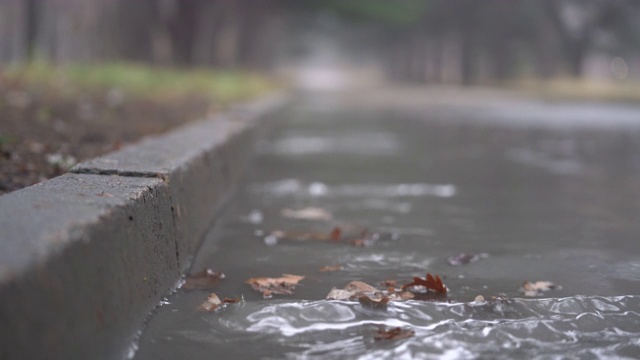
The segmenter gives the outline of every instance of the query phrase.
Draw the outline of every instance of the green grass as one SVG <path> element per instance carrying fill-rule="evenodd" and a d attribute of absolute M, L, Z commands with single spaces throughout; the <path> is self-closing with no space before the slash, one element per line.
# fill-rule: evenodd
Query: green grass
<path fill-rule="evenodd" d="M 557 78 L 548 80 L 530 79 L 523 79 L 511 81 L 501 84 L 506 87 L 512 89 L 522 90 L 532 95 L 541 97 L 547 100 L 599 101 L 610 102 L 640 103 L 640 82 L 634 81 L 611 81 L 592 79 Z"/>
<path fill-rule="evenodd" d="M 74 94 L 80 91 L 95 88 L 117 88 L 133 95 L 155 97 L 170 97 L 192 95 L 206 96 L 218 102 L 227 103 L 257 96 L 274 88 L 275 83 L 260 75 L 254 73 L 239 71 L 219 71 L 208 69 L 186 69 L 164 68 L 138 64 L 126 63 L 82 64 L 69 65 L 57 67 L 44 62 L 35 62 L 28 65 L 14 66 L 6 68 L 3 72 L 5 77 L 11 79 L 17 79 L 33 86 L 49 86 L 65 93 Z"/>

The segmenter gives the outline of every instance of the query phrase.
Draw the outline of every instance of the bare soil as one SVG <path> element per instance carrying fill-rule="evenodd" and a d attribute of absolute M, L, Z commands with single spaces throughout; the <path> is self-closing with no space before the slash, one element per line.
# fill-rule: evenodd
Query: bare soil
<path fill-rule="evenodd" d="M 169 98 L 148 98 L 130 95 L 116 89 L 96 89 L 70 95 L 62 89 L 33 87 L 19 81 L 0 77 L 0 194 L 10 192 L 65 173 L 75 163 L 116 150 L 147 135 L 162 133 L 175 126 L 200 118 L 215 108 L 210 98 L 202 96 L 185 96 Z"/>

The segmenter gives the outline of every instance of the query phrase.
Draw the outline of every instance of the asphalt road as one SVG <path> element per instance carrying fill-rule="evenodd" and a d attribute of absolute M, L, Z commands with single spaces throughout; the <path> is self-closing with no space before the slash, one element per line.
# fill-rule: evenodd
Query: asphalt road
<path fill-rule="evenodd" d="M 335 331 L 354 341 L 341 345 L 352 350 L 349 356 L 362 356 L 373 350 L 344 328 L 333 327 L 332 317 L 341 318 L 339 310 L 323 308 L 322 301 L 332 287 L 341 287 L 355 279 L 374 285 L 386 279 L 407 280 L 428 272 L 442 275 L 452 302 L 471 302 L 477 295 L 522 298 L 521 286 L 524 281 L 550 281 L 559 286 L 534 298 L 570 299 L 586 312 L 596 302 L 635 312 L 640 310 L 615 297 L 640 294 L 640 150 L 640 108 L 619 105 L 547 103 L 532 100 L 433 92 L 414 95 L 414 106 L 362 94 L 302 94 L 272 136 L 261 144 L 253 167 L 198 254 L 193 270 L 209 267 L 228 276 L 211 291 L 178 292 L 160 307 L 142 336 L 137 358 L 204 358 L 211 350 L 231 356 L 293 356 L 331 354 L 317 345 L 323 342 L 341 346 Z M 293 294 L 265 300 L 244 281 L 257 276 L 277 277 L 284 273 L 307 276 Z M 221 297 L 244 296 L 245 305 L 232 305 L 214 314 L 194 312 L 194 308 L 213 290 Z M 289 239 L 281 233 L 313 233 L 328 234 L 336 225 L 343 230 L 343 242 Z M 283 209 L 299 210 L 310 207 L 325 210 L 317 219 L 292 219 Z M 308 306 L 318 311 L 312 315 L 286 310 L 279 315 L 277 306 Z M 464 253 L 478 256 L 466 265 L 452 266 L 448 258 Z M 552 319 L 559 306 L 539 303 L 539 317 Z M 528 337 L 563 336 L 567 333 L 555 328 Z M 435 351 L 422 343 L 403 355 L 414 356 L 424 350 Z M 592 343 L 577 341 L 576 351 L 589 350 Z M 469 341 L 468 350 L 483 353 L 469 340 L 460 340 L 456 348 Z M 323 266 L 340 265 L 341 271 L 319 272 Z M 634 335 L 610 340 L 616 343 L 632 342 Z M 414 321 L 433 310 L 425 309 L 422 315 L 403 314 Z M 367 322 L 358 312 L 353 326 Z M 525 302 L 519 314 L 523 319 L 530 303 Z M 363 237 L 362 248 L 348 241 Z M 426 338 L 433 329 L 418 328 Z M 314 323 L 327 331 L 318 335 Z M 558 355 L 567 349 L 553 347 Z M 626 326 L 639 323 L 635 317 Z M 301 316 L 303 324 L 292 324 Z M 397 349 L 380 356 L 392 356 Z M 612 354 L 623 355 L 617 347 Z"/>

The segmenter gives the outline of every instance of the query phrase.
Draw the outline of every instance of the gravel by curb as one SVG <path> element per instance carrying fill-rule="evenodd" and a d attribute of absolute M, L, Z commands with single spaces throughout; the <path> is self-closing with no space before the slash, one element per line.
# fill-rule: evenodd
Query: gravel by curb
<path fill-rule="evenodd" d="M 254 145 L 289 98 L 284 94 L 276 94 L 251 103 L 236 106 L 227 113 L 179 128 L 165 135 L 151 138 L 117 152 L 79 164 L 70 173 L 0 197 L 0 359 L 120 359 L 126 357 L 132 340 L 149 312 L 176 284 L 189 264 L 206 231 L 214 221 L 216 213 L 232 192 L 235 184 L 250 160 Z"/>

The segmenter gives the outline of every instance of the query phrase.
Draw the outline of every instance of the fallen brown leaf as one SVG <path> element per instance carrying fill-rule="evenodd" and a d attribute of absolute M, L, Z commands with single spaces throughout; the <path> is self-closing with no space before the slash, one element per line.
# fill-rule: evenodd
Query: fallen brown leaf
<path fill-rule="evenodd" d="M 373 339 L 378 340 L 396 340 L 403 339 L 411 337 L 415 335 L 414 331 L 410 329 L 404 329 L 399 327 L 391 328 L 379 327 L 377 332 Z"/>
<path fill-rule="evenodd" d="M 397 281 L 395 280 L 386 280 L 382 282 L 381 281 L 381 286 L 389 288 L 395 288 L 397 285 Z"/>
<path fill-rule="evenodd" d="M 352 281 L 344 287 L 344 290 L 356 292 L 377 292 L 378 290 L 374 287 L 361 281 Z"/>
<path fill-rule="evenodd" d="M 344 300 L 342 301 L 350 300 L 355 294 L 355 292 L 347 290 L 342 289 L 338 289 L 334 287 L 330 291 L 326 297 L 327 300 Z"/>
<path fill-rule="evenodd" d="M 199 290 L 212 288 L 223 279 L 226 278 L 224 274 L 220 272 L 215 272 L 207 267 L 201 271 L 187 276 L 181 288 L 188 290 L 200 289 Z"/>
<path fill-rule="evenodd" d="M 331 266 L 325 266 L 319 269 L 320 272 L 333 272 L 342 270 L 344 268 L 340 265 L 335 265 Z"/>
<path fill-rule="evenodd" d="M 330 238 L 331 241 L 340 241 L 341 239 L 342 232 L 340 227 L 335 227 L 330 234 L 329 238 Z"/>
<path fill-rule="evenodd" d="M 211 293 L 204 302 L 197 307 L 196 310 L 205 311 L 209 312 L 214 311 L 223 306 L 227 304 L 238 303 L 243 300 L 240 298 L 231 299 L 226 297 L 221 301 L 219 297 L 215 293 Z"/>
<path fill-rule="evenodd" d="M 331 300 L 355 300 L 359 297 L 365 295 L 373 295 L 381 293 L 377 289 L 372 286 L 361 281 L 352 281 L 346 285 L 343 289 L 332 288 L 329 293 L 326 297 L 326 299 Z"/>
<path fill-rule="evenodd" d="M 345 301 L 347 300 L 351 301 L 358 300 L 362 302 L 359 298 L 365 296 L 369 298 L 373 301 L 378 301 L 386 297 L 388 301 L 403 301 L 416 298 L 414 293 L 408 291 L 404 291 L 390 287 L 386 290 L 379 290 L 370 285 L 360 281 L 352 281 L 342 289 L 332 288 L 326 298 L 328 300 L 341 300 Z"/>
<path fill-rule="evenodd" d="M 461 253 L 457 255 L 452 256 L 447 259 L 448 264 L 452 266 L 456 266 L 465 265 L 469 263 L 475 262 L 481 259 L 490 256 L 486 253 L 474 254 Z"/>
<path fill-rule="evenodd" d="M 199 305 L 196 309 L 201 311 L 205 311 L 209 312 L 217 310 L 217 309 L 223 305 L 222 301 L 219 298 L 215 293 L 211 293 L 203 303 Z"/>
<path fill-rule="evenodd" d="M 411 292 L 407 291 L 403 291 L 399 292 L 395 292 L 391 294 L 389 294 L 390 299 L 393 301 L 403 301 L 410 300 L 415 298 L 415 294 Z"/>
<path fill-rule="evenodd" d="M 329 212 L 322 208 L 314 207 L 309 207 L 305 208 L 296 210 L 292 209 L 285 209 L 281 210 L 281 215 L 286 218 L 308 220 L 318 220 L 327 221 L 332 219 L 332 216 Z"/>
<path fill-rule="evenodd" d="M 302 241 L 309 240 L 334 241 L 341 241 L 341 230 L 339 227 L 335 227 L 330 233 L 314 233 L 294 232 L 290 232 L 279 230 L 272 231 L 271 235 L 279 239 L 294 240 L 298 240 Z"/>
<path fill-rule="evenodd" d="M 525 296 L 533 297 L 542 295 L 544 292 L 558 288 L 554 283 L 547 281 L 540 281 L 532 282 L 526 281 L 523 285 L 520 290 L 524 293 L 524 297 Z"/>
<path fill-rule="evenodd" d="M 367 241 L 366 239 L 358 238 L 359 239 L 354 239 L 349 241 L 350 244 L 357 247 L 364 247 L 367 245 Z"/>
<path fill-rule="evenodd" d="M 229 304 L 242 302 L 244 300 L 241 298 L 229 298 L 225 297 L 222 302 L 225 304 Z"/>
<path fill-rule="evenodd" d="M 417 277 L 413 277 L 413 282 L 403 285 L 402 288 L 404 290 L 411 287 L 416 286 L 424 286 L 428 290 L 432 290 L 442 294 L 447 294 L 447 289 L 438 275 L 435 275 L 435 277 L 428 272 L 425 279 Z"/>
<path fill-rule="evenodd" d="M 364 295 L 358 297 L 358 301 L 362 306 L 378 310 L 385 310 L 387 309 L 387 305 L 389 301 L 389 297 L 384 296 L 380 298 L 374 299 L 368 296 Z"/>
<path fill-rule="evenodd" d="M 289 274 L 283 274 L 282 277 L 276 278 L 269 278 L 265 277 L 248 279 L 245 283 L 251 285 L 253 289 L 262 292 L 264 298 L 268 298 L 272 296 L 272 294 L 277 294 L 290 295 L 301 280 L 305 278 L 304 276 L 293 275 Z"/>

